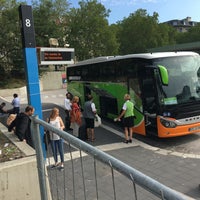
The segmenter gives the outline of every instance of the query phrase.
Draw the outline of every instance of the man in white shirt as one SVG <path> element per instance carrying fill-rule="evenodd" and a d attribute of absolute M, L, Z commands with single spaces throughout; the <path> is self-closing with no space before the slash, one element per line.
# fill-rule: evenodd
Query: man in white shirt
<path fill-rule="evenodd" d="M 19 95 L 15 93 L 14 95 L 13 93 L 13 99 L 11 103 L 11 105 L 14 107 L 12 109 L 7 111 L 7 113 L 12 114 L 19 114 L 20 112 L 20 100 L 18 96 Z"/>
<path fill-rule="evenodd" d="M 71 107 L 72 103 L 71 102 L 72 96 L 68 91 L 66 94 L 66 97 L 64 101 L 65 113 L 66 113 L 65 122 L 65 129 L 68 130 L 72 130 L 70 127 L 70 115 Z"/>

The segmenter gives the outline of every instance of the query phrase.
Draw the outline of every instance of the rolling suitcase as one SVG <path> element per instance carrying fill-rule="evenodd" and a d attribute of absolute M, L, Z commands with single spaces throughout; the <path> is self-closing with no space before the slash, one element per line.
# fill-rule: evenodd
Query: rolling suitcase
<path fill-rule="evenodd" d="M 78 138 L 85 141 L 86 139 L 87 141 L 87 132 L 86 125 L 84 124 L 82 124 L 79 128 L 78 134 Z"/>

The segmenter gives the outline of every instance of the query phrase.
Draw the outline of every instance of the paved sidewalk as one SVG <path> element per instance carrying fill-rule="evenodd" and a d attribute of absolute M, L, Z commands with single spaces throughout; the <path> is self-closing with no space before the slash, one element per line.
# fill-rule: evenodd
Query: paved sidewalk
<path fill-rule="evenodd" d="M 105 125 L 95 130 L 96 140 L 93 145 L 100 149 L 107 152 L 115 157 L 120 160 L 128 164 L 134 168 L 151 177 L 155 179 L 165 185 L 173 189 L 183 193 L 196 199 L 200 199 L 200 191 L 199 187 L 200 181 L 200 155 L 178 153 L 178 152 L 164 150 L 159 148 L 152 147 L 134 139 L 132 144 L 123 144 L 122 142 L 123 132 L 117 130 Z M 61 105 L 64 100 L 65 92 L 65 88 L 60 90 L 52 91 L 46 91 L 41 93 L 41 97 L 43 104 L 44 102 L 55 103 Z"/>
<path fill-rule="evenodd" d="M 132 143 L 125 144 L 122 137 L 123 133 L 115 130 L 104 125 L 95 130 L 95 142 L 89 143 L 99 149 L 111 155 L 141 172 L 146 175 L 171 188 L 195 199 L 200 200 L 200 192 L 199 188 L 200 180 L 200 155 L 178 153 L 150 146 L 141 142 L 134 138 Z M 71 157 L 68 152 L 65 155 L 65 160 L 67 167 L 71 166 L 70 162 Z M 76 163 L 79 158 L 80 152 L 74 151 L 72 156 Z M 91 162 L 84 162 L 84 169 L 91 169 Z M 130 188 L 124 188 L 123 184 L 117 186 L 124 192 L 128 192 Z M 62 179 L 62 174 L 57 174 L 59 180 Z M 104 180 L 105 177 L 100 177 L 100 182 Z M 110 187 L 111 182 L 108 179 L 109 183 L 106 187 Z M 59 186 L 62 188 L 63 183 Z M 109 173 L 109 169 L 107 172 Z"/>
<path fill-rule="evenodd" d="M 136 139 L 133 139 L 133 143 L 125 144 L 121 142 L 113 141 L 117 143 L 102 145 L 97 144 L 97 148 L 101 149 L 112 155 L 118 159 L 126 163 L 136 169 L 165 185 L 173 189 L 183 193 L 196 199 L 200 199 L 200 190 L 199 186 L 200 182 L 200 155 L 188 154 L 181 153 L 162 149 L 145 144 L 141 142 Z M 123 133 L 109 127 L 103 126 L 104 130 L 99 130 L 96 137 L 100 140 L 100 134 L 104 133 L 103 136 L 107 135 L 107 138 L 110 140 L 118 135 L 121 139 L 122 142 Z"/>
<path fill-rule="evenodd" d="M 64 100 L 66 92 L 66 91 L 65 87 L 64 89 L 51 90 L 47 91 L 42 91 L 41 94 L 41 102 L 44 103 L 55 103 L 59 105 L 63 105 L 64 104 Z M 11 102 L 13 98 L 12 94 L 11 94 L 8 96 L 3 95 L 3 91 L 2 93 L 1 91 L 2 94 L 0 94 L 0 98 L 1 98 L 7 102 Z M 27 102 L 27 96 L 25 95 L 21 96 L 19 95 L 21 105 L 22 104 L 27 104 L 28 100 Z"/>

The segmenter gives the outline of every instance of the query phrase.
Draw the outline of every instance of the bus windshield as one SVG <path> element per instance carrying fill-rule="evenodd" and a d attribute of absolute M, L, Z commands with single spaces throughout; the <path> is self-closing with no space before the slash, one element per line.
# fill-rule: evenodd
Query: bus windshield
<path fill-rule="evenodd" d="M 195 100 L 196 101 L 200 101 L 200 57 L 195 55 L 196 56 L 184 56 L 174 57 L 160 58 L 156 60 L 155 59 L 154 65 L 159 66 L 157 65 L 161 65 L 163 66 L 167 69 L 169 78 L 169 84 L 167 85 L 163 85 L 159 88 L 161 88 L 161 98 L 160 100 L 162 104 L 167 105 L 177 104 L 188 103 Z"/>

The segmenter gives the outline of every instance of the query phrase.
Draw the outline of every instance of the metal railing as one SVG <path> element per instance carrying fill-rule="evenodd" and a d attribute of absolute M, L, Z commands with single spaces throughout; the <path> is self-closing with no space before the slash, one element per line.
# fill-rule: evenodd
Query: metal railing
<path fill-rule="evenodd" d="M 194 198 L 189 197 L 166 186 L 135 169 L 125 163 L 79 139 L 70 134 L 55 128 L 48 123 L 40 119 L 36 116 L 34 116 L 31 123 L 37 158 L 38 171 L 41 191 L 41 199 L 46 200 L 50 199 L 47 191 L 48 185 L 50 185 L 52 199 L 60 200 L 91 199 L 115 200 L 120 199 L 126 200 L 133 199 L 137 200 L 142 199 L 184 200 L 189 200 Z M 47 157 L 45 162 L 43 156 L 39 126 L 43 126 L 47 130 L 52 131 L 64 139 L 64 147 L 65 157 L 64 170 L 59 170 L 51 169 L 51 163 L 53 163 L 51 152 L 48 147 L 46 153 Z M 49 183 L 47 181 L 48 178 Z"/>

